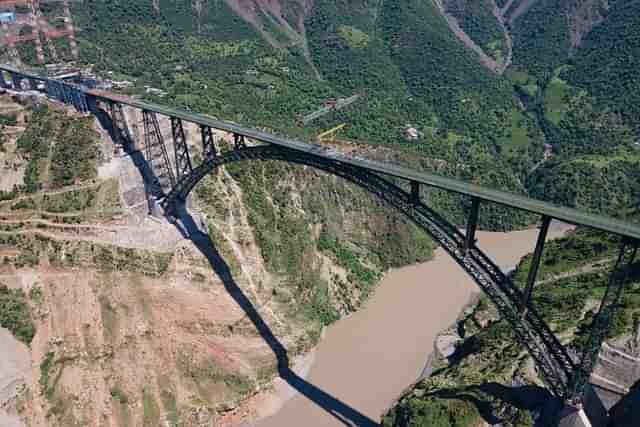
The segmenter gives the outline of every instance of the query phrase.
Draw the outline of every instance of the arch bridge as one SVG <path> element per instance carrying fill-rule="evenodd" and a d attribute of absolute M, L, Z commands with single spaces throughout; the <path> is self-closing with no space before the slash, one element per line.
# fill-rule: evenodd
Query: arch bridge
<path fill-rule="evenodd" d="M 141 153 L 145 161 L 145 179 L 150 209 L 158 202 L 169 217 L 174 216 L 191 191 L 205 176 L 223 165 L 239 161 L 274 160 L 310 166 L 345 179 L 369 191 L 399 211 L 425 231 L 448 252 L 494 303 L 502 317 L 509 322 L 519 340 L 529 351 L 543 380 L 554 395 L 573 405 L 581 405 L 601 346 L 608 332 L 611 319 L 621 298 L 626 278 L 633 266 L 640 240 L 640 225 L 630 223 L 444 177 L 418 172 L 390 164 L 360 159 L 329 151 L 325 148 L 228 122 L 220 121 L 204 115 L 146 102 L 53 79 L 6 65 L 0 65 L 0 86 L 9 91 L 37 91 L 56 101 L 73 106 L 80 112 L 95 114 L 108 129 L 115 143 Z M 621 237 L 619 255 L 610 276 L 607 289 L 592 324 L 590 339 L 582 354 L 571 354 L 554 334 L 531 302 L 535 281 L 550 223 L 553 219 L 598 230 Z M 480 205 L 493 203 L 539 215 L 541 224 L 525 289 L 519 289 L 475 243 Z M 466 196 L 472 203 L 464 231 L 430 208 L 421 197 L 421 187 L 431 187 Z M 141 110 L 143 119 L 143 141 L 134 141 L 124 113 L 124 107 Z M 200 148 L 187 145 L 184 122 L 196 124 L 200 131 Z M 166 116 L 171 122 L 171 141 L 164 141 L 157 116 Z M 233 143 L 221 143 L 215 138 L 214 129 L 233 134 Z"/>

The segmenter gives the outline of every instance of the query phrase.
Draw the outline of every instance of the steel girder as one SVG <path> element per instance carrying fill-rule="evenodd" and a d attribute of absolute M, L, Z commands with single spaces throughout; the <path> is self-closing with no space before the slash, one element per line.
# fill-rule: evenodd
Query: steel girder
<path fill-rule="evenodd" d="M 146 159 L 150 166 L 154 174 L 158 179 L 163 190 L 169 190 L 176 186 L 176 180 L 171 165 L 166 147 L 159 125 L 156 113 L 148 111 L 143 111 L 143 120 L 145 151 Z"/>
<path fill-rule="evenodd" d="M 182 123 L 182 120 L 171 117 L 172 132 L 175 158 L 176 176 L 178 182 L 191 173 L 193 169 Z"/>
<path fill-rule="evenodd" d="M 633 270 L 639 268 L 634 263 L 640 242 L 627 240 L 623 240 L 619 250 L 618 258 L 609 276 L 607 288 L 597 313 L 592 322 L 590 338 L 584 350 L 575 376 L 571 398 L 575 403 L 579 403 L 584 394 L 586 386 L 597 361 L 601 347 L 610 329 L 611 321 L 620 302 L 626 281 Z"/>
<path fill-rule="evenodd" d="M 566 350 L 543 320 L 533 306 L 523 316 L 520 310 L 523 293 L 510 280 L 480 249 L 473 244 L 465 254 L 463 250 L 466 238 L 456 227 L 423 203 L 417 203 L 411 193 L 403 190 L 396 185 L 378 175 L 360 167 L 280 147 L 270 146 L 259 146 L 228 152 L 217 158 L 213 158 L 200 165 L 167 196 L 164 203 L 166 211 L 171 214 L 179 200 L 185 200 L 190 191 L 205 176 L 217 167 L 227 163 L 244 160 L 261 159 L 279 160 L 312 166 L 349 180 L 370 191 L 402 212 L 421 228 L 430 234 L 474 280 L 489 297 L 497 308 L 503 318 L 510 323 L 519 341 L 527 348 L 544 380 L 555 395 L 564 399 L 570 395 L 570 385 L 576 366 Z"/>

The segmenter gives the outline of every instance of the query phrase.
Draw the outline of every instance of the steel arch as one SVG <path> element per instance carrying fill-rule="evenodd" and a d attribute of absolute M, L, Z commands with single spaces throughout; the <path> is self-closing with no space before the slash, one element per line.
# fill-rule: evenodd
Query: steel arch
<path fill-rule="evenodd" d="M 175 213 L 177 204 L 183 202 L 194 187 L 207 175 L 222 165 L 239 161 L 256 160 L 276 160 L 310 166 L 345 179 L 372 193 L 402 213 L 436 240 L 474 280 L 492 301 L 502 316 L 510 323 L 520 342 L 526 346 L 544 380 L 555 395 L 563 399 L 570 397 L 577 366 L 552 331 L 532 306 L 523 318 L 520 306 L 523 294 L 488 256 L 476 247 L 463 252 L 465 237 L 455 226 L 423 203 L 415 201 L 411 194 L 390 181 L 363 168 L 333 160 L 271 145 L 262 145 L 227 152 L 215 157 L 207 159 L 173 189 L 163 203 L 166 213 L 171 216 Z"/>

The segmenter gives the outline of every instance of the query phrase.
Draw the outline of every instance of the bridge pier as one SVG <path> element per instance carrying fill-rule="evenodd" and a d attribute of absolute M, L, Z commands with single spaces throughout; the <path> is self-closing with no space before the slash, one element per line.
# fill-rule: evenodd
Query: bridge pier
<path fill-rule="evenodd" d="M 420 204 L 421 202 L 420 189 L 420 185 L 419 183 L 415 181 L 411 181 L 411 203 L 415 205 L 416 204 Z"/>
<path fill-rule="evenodd" d="M 148 111 L 143 111 L 143 117 L 144 139 L 146 160 L 150 165 L 154 173 L 159 179 L 164 191 L 164 187 L 169 188 L 173 188 L 176 184 L 175 175 L 174 177 L 165 143 L 159 125 L 156 113 Z"/>
<path fill-rule="evenodd" d="M 178 181 L 189 175 L 193 170 L 188 147 L 182 123 L 182 120 L 172 117 L 171 118 L 171 122 L 174 150 L 175 160 L 176 176 Z"/>
<path fill-rule="evenodd" d="M 1 71 L 0 69 L 0 86 L 3 88 L 9 88 L 9 86 L 10 86 L 5 77 L 4 71 Z"/>
<path fill-rule="evenodd" d="M 214 158 L 218 155 L 219 151 L 215 144 L 215 140 L 213 134 L 212 128 L 208 126 L 202 125 L 200 126 L 201 134 L 201 139 L 203 151 L 203 157 L 206 159 Z"/>
<path fill-rule="evenodd" d="M 236 134 L 234 134 L 234 149 L 238 150 L 239 149 L 246 148 L 246 143 L 244 135 Z"/>
<path fill-rule="evenodd" d="M 11 73 L 11 78 L 14 90 L 18 91 L 22 89 L 21 84 L 21 76 L 17 73 Z"/>
<path fill-rule="evenodd" d="M 534 253 L 529 270 L 526 287 L 521 304 L 522 310 L 522 317 L 525 317 L 529 306 L 541 259 L 544 248 L 544 246 L 552 218 L 544 215 L 538 236 Z"/>
<path fill-rule="evenodd" d="M 479 216 L 480 198 L 473 198 L 471 208 L 467 222 L 466 229 L 465 240 L 463 250 L 465 256 L 469 250 L 475 245 L 476 239 L 476 233 Z"/>
<path fill-rule="evenodd" d="M 593 388 L 587 384 L 583 398 L 582 403 L 578 405 L 566 405 L 560 412 L 558 416 L 557 427 L 607 427 L 609 422 L 609 417 L 605 407 Z"/>

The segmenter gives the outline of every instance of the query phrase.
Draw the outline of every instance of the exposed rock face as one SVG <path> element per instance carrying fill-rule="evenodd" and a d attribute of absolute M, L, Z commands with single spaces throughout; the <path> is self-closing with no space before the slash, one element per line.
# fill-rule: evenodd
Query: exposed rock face
<path fill-rule="evenodd" d="M 224 0 L 234 11 L 258 30 L 273 47 L 283 47 L 284 45 L 276 40 L 275 35 L 266 30 L 270 23 L 275 25 L 276 29 L 288 38 L 290 43 L 296 44 L 300 42 L 304 39 L 304 18 L 309 11 L 312 5 L 312 1 L 308 0 L 296 0 L 288 2 L 283 5 L 281 0 Z"/>
<path fill-rule="evenodd" d="M 567 14 L 569 26 L 569 31 L 572 51 L 580 46 L 584 38 L 594 27 L 602 22 L 609 7 L 608 0 L 574 0 L 569 3 Z"/>

